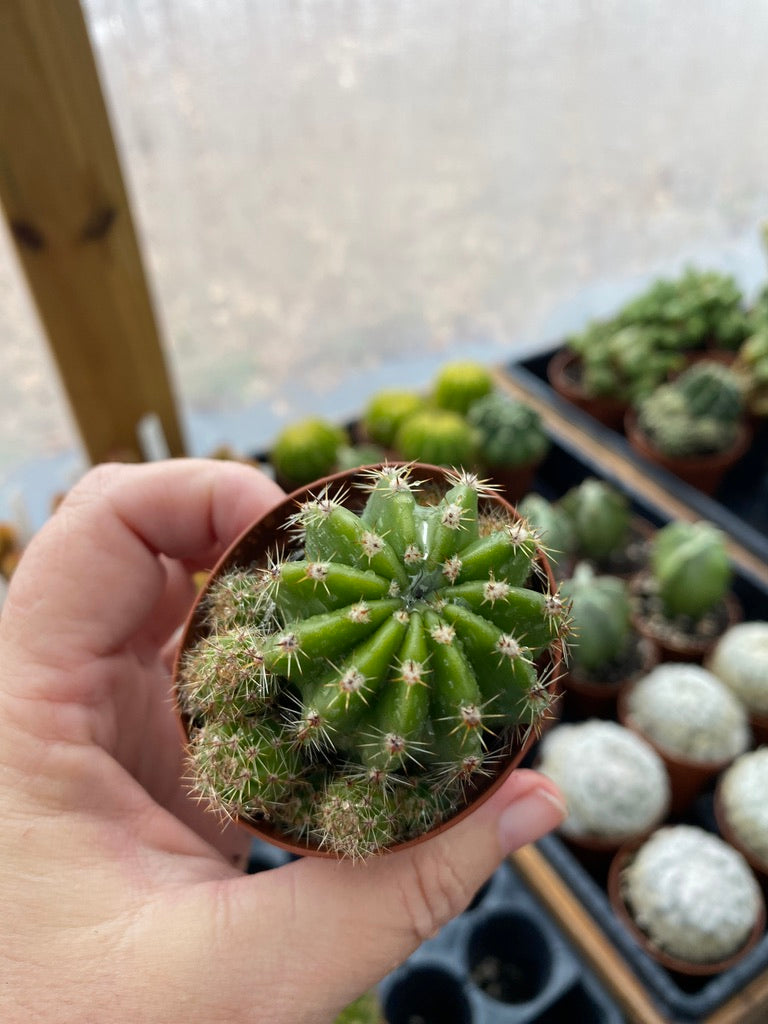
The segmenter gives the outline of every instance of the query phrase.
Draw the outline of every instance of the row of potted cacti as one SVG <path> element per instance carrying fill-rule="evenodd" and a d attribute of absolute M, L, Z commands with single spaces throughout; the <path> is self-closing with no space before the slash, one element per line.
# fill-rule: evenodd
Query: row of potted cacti
<path fill-rule="evenodd" d="M 768 412 L 768 285 L 751 308 L 745 308 L 741 293 L 732 277 L 689 269 L 679 279 L 659 280 L 609 318 L 591 323 L 583 330 L 566 338 L 565 346 L 552 357 L 547 370 L 550 383 L 561 394 L 610 427 L 625 431 L 630 444 L 644 457 L 658 463 L 705 492 L 714 494 L 726 470 L 742 457 L 750 445 L 755 423 Z"/>
<path fill-rule="evenodd" d="M 459 466 L 496 480 L 504 486 L 508 496 L 516 500 L 526 491 L 534 470 L 548 452 L 550 441 L 537 412 L 529 405 L 499 390 L 489 369 L 474 361 L 449 362 L 440 369 L 426 393 L 396 388 L 379 390 L 370 397 L 357 423 L 348 430 L 319 417 L 310 417 L 289 424 L 278 433 L 269 456 L 278 481 L 289 491 L 327 474 L 389 459 L 420 462 L 448 467 Z"/>

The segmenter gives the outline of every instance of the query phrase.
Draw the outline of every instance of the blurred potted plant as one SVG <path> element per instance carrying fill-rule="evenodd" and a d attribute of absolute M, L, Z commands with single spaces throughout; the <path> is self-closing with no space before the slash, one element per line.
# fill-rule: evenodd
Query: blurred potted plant
<path fill-rule="evenodd" d="M 493 481 L 500 485 L 509 501 L 516 502 L 529 491 L 536 470 L 548 452 L 551 443 L 538 412 L 530 406 L 499 391 L 488 394 L 471 404 L 467 413 L 467 421 L 479 434 L 479 455 L 483 471 L 488 473 Z"/>

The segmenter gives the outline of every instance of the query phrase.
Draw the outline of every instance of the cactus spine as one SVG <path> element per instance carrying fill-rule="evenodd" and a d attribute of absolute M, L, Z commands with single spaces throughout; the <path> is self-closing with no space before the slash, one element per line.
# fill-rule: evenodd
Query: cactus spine
<path fill-rule="evenodd" d="M 229 563 L 199 600 L 196 625 L 177 671 L 178 700 L 189 736 L 193 788 L 225 816 L 270 823 L 279 834 L 344 857 L 363 858 L 427 831 L 459 811 L 521 741 L 537 728 L 551 701 L 547 682 L 568 627 L 566 608 L 549 587 L 534 533 L 471 474 L 434 472 L 442 487 L 418 483 L 411 467 L 385 467 L 356 474 L 368 493 L 359 515 L 349 492 L 324 489 L 304 500 L 288 519 L 286 554 L 270 552 L 245 567 Z"/>

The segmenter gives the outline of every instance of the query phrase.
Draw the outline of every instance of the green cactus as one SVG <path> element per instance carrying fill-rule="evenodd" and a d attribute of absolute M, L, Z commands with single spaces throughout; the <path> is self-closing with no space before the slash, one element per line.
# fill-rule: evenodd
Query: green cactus
<path fill-rule="evenodd" d="M 566 562 L 569 556 L 577 549 L 577 535 L 570 517 L 557 503 L 549 502 L 544 496 L 530 492 L 517 504 L 518 512 L 535 530 L 542 544 L 546 546 L 547 556 L 554 569 Z"/>
<path fill-rule="evenodd" d="M 670 619 L 683 616 L 698 620 L 723 600 L 731 585 L 732 571 L 723 533 L 709 522 L 701 521 L 690 523 L 681 521 L 670 523 L 655 533 L 651 547 L 651 568 L 666 617 Z"/>
<path fill-rule="evenodd" d="M 437 374 L 433 384 L 432 400 L 437 407 L 465 415 L 473 403 L 492 392 L 494 386 L 491 372 L 484 365 L 471 361 L 456 361 L 444 365 Z"/>
<path fill-rule="evenodd" d="M 362 444 L 354 446 L 342 445 L 338 450 L 336 464 L 337 471 L 344 471 L 362 466 L 383 463 L 386 459 L 386 453 L 380 446 L 373 444 Z"/>
<path fill-rule="evenodd" d="M 576 549 L 582 557 L 599 561 L 607 558 L 624 546 L 630 534 L 631 514 L 628 498 L 609 483 L 593 478 L 587 478 L 582 483 L 568 491 L 560 500 L 559 504 L 570 518 L 575 531 L 577 540 Z"/>
<path fill-rule="evenodd" d="M 581 563 L 575 569 L 572 578 L 563 582 L 561 586 L 561 595 L 570 602 L 573 636 L 570 652 L 570 664 L 588 673 L 595 673 L 606 666 L 621 659 L 628 649 L 633 632 L 631 621 L 631 602 L 627 583 L 620 578 L 606 575 L 598 576 L 589 564 Z"/>
<path fill-rule="evenodd" d="M 473 403 L 467 414 L 467 421 L 478 430 L 480 438 L 480 454 L 484 463 L 490 467 L 504 466 L 515 467 L 540 462 L 549 450 L 550 441 L 537 411 L 523 402 L 510 397 L 500 392 L 493 392 Z"/>
<path fill-rule="evenodd" d="M 733 369 L 740 376 L 746 395 L 746 402 L 750 412 L 759 417 L 768 417 L 768 313 L 766 313 L 765 325 L 747 339 L 739 350 Z"/>
<path fill-rule="evenodd" d="M 732 446 L 738 437 L 744 405 L 742 382 L 737 374 L 727 367 L 712 361 L 703 361 L 691 366 L 675 380 L 658 388 L 639 404 L 637 418 L 639 428 L 659 451 L 669 456 L 678 457 L 702 455 L 726 451 Z"/>
<path fill-rule="evenodd" d="M 290 530 L 284 552 L 272 551 L 245 567 L 229 563 L 201 596 L 177 674 L 177 697 L 190 739 L 190 766 L 196 792 L 227 817 L 270 822 L 279 834 L 344 857 L 363 858 L 426 832 L 457 813 L 546 715 L 552 701 L 548 681 L 568 628 L 567 608 L 549 586 L 535 538 L 524 522 L 470 473 L 446 473 L 419 483 L 411 466 L 386 466 L 353 476 L 368 492 L 359 514 L 349 492 L 324 489 L 283 515 Z"/>
<path fill-rule="evenodd" d="M 423 397 L 414 391 L 398 389 L 383 389 L 371 396 L 361 418 L 361 424 L 369 439 L 375 443 L 390 449 L 394 444 L 397 433 L 401 425 L 407 418 L 423 409 L 425 404 Z"/>
<path fill-rule="evenodd" d="M 395 441 L 395 448 L 402 458 L 409 461 L 417 461 L 449 467 L 462 467 L 470 469 L 476 466 L 479 452 L 479 433 L 460 414 L 448 410 L 428 409 L 414 414 L 406 419 L 399 428 Z"/>
<path fill-rule="evenodd" d="M 270 460 L 279 478 L 289 487 L 302 486 L 328 474 L 335 469 L 338 449 L 349 441 L 343 429 L 319 417 L 309 417 L 288 425 L 277 435 L 270 454 Z"/>

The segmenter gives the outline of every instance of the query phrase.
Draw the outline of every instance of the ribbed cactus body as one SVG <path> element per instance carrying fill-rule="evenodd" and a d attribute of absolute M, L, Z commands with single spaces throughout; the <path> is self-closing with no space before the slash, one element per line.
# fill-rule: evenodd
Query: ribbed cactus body
<path fill-rule="evenodd" d="M 303 502 L 289 520 L 291 538 L 282 557 L 273 552 L 252 567 L 229 566 L 208 589 L 199 606 L 199 637 L 179 661 L 178 696 L 191 738 L 191 762 L 197 790 L 228 816 L 268 820 L 283 835 L 298 837 L 343 856 L 364 857 L 430 828 L 461 809 L 477 782 L 494 775 L 513 741 L 537 726 L 550 703 L 544 656 L 558 648 L 567 628 L 566 608 L 544 580 L 535 535 L 506 507 L 491 499 L 472 474 L 452 474 L 441 497 L 430 483 L 421 490 L 407 467 L 386 467 L 367 476 L 368 497 L 359 515 L 344 494 L 323 490 Z M 252 751 L 254 772 L 247 775 L 248 751 Z"/>
<path fill-rule="evenodd" d="M 744 406 L 743 389 L 739 378 L 736 373 L 727 366 L 712 360 L 705 360 L 694 364 L 677 378 L 675 386 L 685 399 L 689 412 L 696 417 L 706 416 L 725 422 L 735 421 L 741 416 Z"/>
<path fill-rule="evenodd" d="M 701 521 L 690 523 L 680 521 L 668 524 L 655 534 L 651 550 L 651 566 L 665 613 L 671 618 L 683 615 L 697 620 L 724 598 L 732 582 L 732 569 L 722 532 L 707 522 Z"/>
<path fill-rule="evenodd" d="M 473 403 L 467 414 L 468 421 L 479 431 L 481 456 L 488 466 L 516 466 L 538 463 L 546 454 L 550 446 L 549 438 L 544 429 L 538 412 L 526 404 L 499 392 L 494 392 Z"/>
<path fill-rule="evenodd" d="M 578 551 L 581 556 L 598 560 L 609 556 L 620 548 L 628 537 L 631 521 L 631 514 L 627 496 L 604 481 L 588 478 L 565 494 L 560 502 L 561 507 L 569 516 L 576 534 Z"/>
<path fill-rule="evenodd" d="M 573 642 L 571 650 L 571 663 L 587 672 L 594 672 L 622 657 L 628 646 L 632 635 L 631 616 L 631 604 L 628 587 L 624 580 L 611 576 L 597 576 L 588 564 L 583 563 L 577 566 L 571 579 L 564 582 L 560 592 L 570 603 L 573 631 Z"/>

